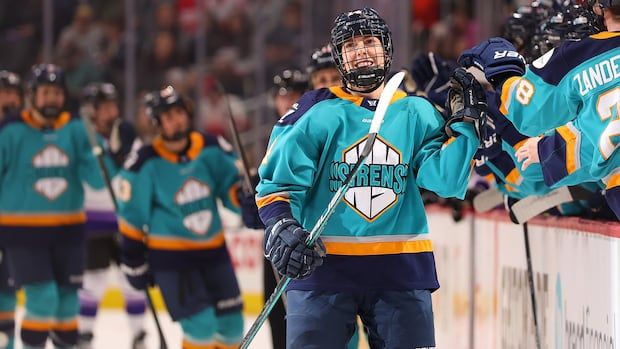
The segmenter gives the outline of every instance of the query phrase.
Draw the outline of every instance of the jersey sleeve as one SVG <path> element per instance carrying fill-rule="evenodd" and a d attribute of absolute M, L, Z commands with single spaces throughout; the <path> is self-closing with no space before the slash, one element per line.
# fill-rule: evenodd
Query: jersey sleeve
<path fill-rule="evenodd" d="M 239 169 L 236 164 L 237 158 L 232 152 L 227 152 L 222 147 L 213 146 L 209 148 L 212 155 L 207 157 L 210 168 L 214 176 L 216 183 L 216 187 L 217 197 L 221 200 L 225 207 L 235 212 L 240 212 L 240 205 L 237 196 L 237 190 L 239 190 L 239 184 L 240 174 Z"/>
<path fill-rule="evenodd" d="M 145 250 L 146 228 L 150 220 L 152 205 L 153 186 L 148 169 L 143 166 L 140 169 L 135 166 L 121 170 L 117 178 L 115 178 L 115 191 L 118 203 L 119 229 L 121 234 L 122 248 L 124 254 L 134 254 L 141 253 Z"/>
<path fill-rule="evenodd" d="M 77 144 L 78 154 L 78 172 L 81 180 L 87 183 L 91 187 L 95 189 L 102 189 L 105 187 L 105 183 L 96 156 L 94 155 L 92 147 L 88 139 L 86 127 L 80 119 L 79 121 L 72 121 L 76 123 L 74 131 Z M 110 167 L 106 163 L 105 157 L 108 157 L 104 155 L 104 163 L 109 172 L 110 177 L 113 177 L 114 172 L 110 172 Z M 96 140 L 100 141 L 99 136 Z"/>
<path fill-rule="evenodd" d="M 564 45 L 547 53 L 534 62 L 526 69 L 526 73 L 520 77 L 510 77 L 501 87 L 498 95 L 500 99 L 499 106 L 500 111 L 514 124 L 518 131 L 528 136 L 536 136 L 567 123 L 577 115 L 581 101 L 578 94 L 579 88 L 575 89 L 576 80 L 566 77 L 572 67 L 565 62 L 565 57 L 571 50 Z"/>
<path fill-rule="evenodd" d="M 472 168 L 472 160 L 480 143 L 472 126 L 464 123 L 456 123 L 451 126 L 460 136 L 447 139 L 443 131 L 444 123 L 442 117 L 430 103 L 425 101 L 415 106 L 416 117 L 421 120 L 414 131 L 415 139 L 421 140 L 414 150 L 412 165 L 417 184 L 421 187 L 428 189 L 443 197 L 453 197 L 464 198 Z"/>

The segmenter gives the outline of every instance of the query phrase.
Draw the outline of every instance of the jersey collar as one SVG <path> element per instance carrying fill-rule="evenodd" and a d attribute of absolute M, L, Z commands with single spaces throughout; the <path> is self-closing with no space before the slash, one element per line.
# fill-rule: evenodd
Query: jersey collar
<path fill-rule="evenodd" d="M 358 106 L 363 107 L 369 110 L 374 111 L 378 103 L 378 99 L 367 99 L 363 97 L 354 95 L 345 90 L 344 88 L 339 86 L 335 86 L 328 89 L 336 96 L 341 99 L 346 100 Z M 389 104 L 391 104 L 407 96 L 405 92 L 401 90 L 397 90 L 392 99 Z"/>
<path fill-rule="evenodd" d="M 38 120 L 31 114 L 30 110 L 23 110 L 21 116 L 25 123 L 32 127 L 38 129 L 43 129 L 47 126 L 42 122 Z M 53 129 L 57 129 L 61 128 L 67 124 L 71 120 L 71 116 L 69 112 L 64 111 L 60 115 L 53 123 Z"/>
<path fill-rule="evenodd" d="M 152 145 L 155 151 L 164 159 L 171 162 L 176 163 L 182 162 L 189 161 L 196 159 L 204 147 L 204 139 L 200 133 L 195 131 L 192 131 L 189 136 L 190 143 L 186 150 L 180 153 L 176 153 L 169 150 L 165 147 L 164 142 L 161 136 L 157 136 L 153 141 Z"/>

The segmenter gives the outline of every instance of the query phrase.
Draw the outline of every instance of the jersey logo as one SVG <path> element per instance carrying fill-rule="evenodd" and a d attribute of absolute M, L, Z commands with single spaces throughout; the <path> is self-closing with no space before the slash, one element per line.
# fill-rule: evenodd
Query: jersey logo
<path fill-rule="evenodd" d="M 371 152 L 365 163 L 361 167 L 351 187 L 345 195 L 344 200 L 354 211 L 368 221 L 373 221 L 389 209 L 398 200 L 398 196 L 404 192 L 408 169 L 408 165 L 402 163 L 402 157 L 401 152 L 378 135 Z M 356 162 L 367 140 L 367 136 L 343 151 L 342 160 L 332 162 L 330 170 L 330 191 L 335 192 L 342 184 Z"/>
<path fill-rule="evenodd" d="M 54 145 L 48 145 L 34 156 L 32 160 L 33 167 L 34 167 L 40 178 L 34 184 L 34 190 L 52 202 L 60 196 L 67 190 L 68 184 L 67 180 L 63 177 L 60 177 L 55 169 L 68 166 L 69 162 L 68 156 L 61 149 Z"/>
<path fill-rule="evenodd" d="M 182 224 L 190 231 L 198 235 L 206 235 L 210 227 L 212 220 L 212 211 L 200 203 L 210 196 L 211 191 L 208 185 L 194 178 L 188 178 L 175 195 L 175 203 L 180 206 L 181 211 L 185 217 Z"/>

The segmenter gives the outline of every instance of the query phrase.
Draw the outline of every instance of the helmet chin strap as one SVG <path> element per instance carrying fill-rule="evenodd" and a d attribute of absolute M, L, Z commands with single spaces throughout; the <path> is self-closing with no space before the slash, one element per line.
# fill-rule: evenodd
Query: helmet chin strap
<path fill-rule="evenodd" d="M 53 120 L 57 119 L 62 111 L 62 108 L 61 108 L 54 106 L 45 106 L 41 108 L 35 108 L 38 112 L 44 119 L 49 120 Z"/>
<path fill-rule="evenodd" d="M 170 136 L 168 136 L 162 133 L 161 135 L 163 140 L 166 141 L 172 142 L 181 140 L 188 137 L 192 129 L 188 129 L 184 131 L 178 131 L 173 134 Z"/>

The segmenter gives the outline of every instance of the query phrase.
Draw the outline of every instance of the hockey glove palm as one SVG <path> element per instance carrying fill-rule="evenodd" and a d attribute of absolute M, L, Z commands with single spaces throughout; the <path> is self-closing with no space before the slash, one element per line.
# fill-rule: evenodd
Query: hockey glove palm
<path fill-rule="evenodd" d="M 280 273 L 294 279 L 300 279 L 308 277 L 318 266 L 322 265 L 325 254 L 325 247 L 319 238 L 313 247 L 307 247 L 306 243 L 309 233 L 293 218 L 289 216 L 284 217 L 280 216 L 272 219 L 267 222 L 266 227 L 264 245 L 265 255 L 272 263 Z"/>
<path fill-rule="evenodd" d="M 487 116 L 486 115 L 486 98 L 485 93 L 481 85 L 472 74 L 467 72 L 464 68 L 458 68 L 453 74 L 450 82 L 451 87 L 448 93 L 447 108 L 451 115 L 450 119 L 446 122 L 445 129 L 446 134 L 450 137 L 456 136 L 451 127 L 452 124 L 458 122 L 465 122 L 473 124 L 479 139 L 484 139 L 482 132 L 485 128 Z"/>
<path fill-rule="evenodd" d="M 525 60 L 511 43 L 503 38 L 496 37 L 488 40 L 466 51 L 459 57 L 458 62 L 461 66 L 467 68 L 474 65 L 484 72 L 487 80 L 496 88 L 502 84 L 506 79 L 512 76 L 521 75 L 525 74 Z"/>

